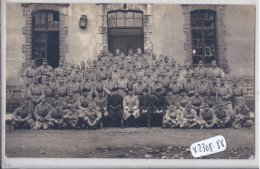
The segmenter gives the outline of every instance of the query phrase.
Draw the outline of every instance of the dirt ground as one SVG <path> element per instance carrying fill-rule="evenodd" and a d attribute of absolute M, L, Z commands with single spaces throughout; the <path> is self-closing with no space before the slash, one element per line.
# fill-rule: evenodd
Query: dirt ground
<path fill-rule="evenodd" d="M 237 130 L 229 128 L 230 129 L 185 129 L 137 128 L 127 128 L 123 129 L 119 128 L 105 128 L 101 130 L 49 130 L 45 131 L 17 130 L 6 130 L 6 157 L 39 157 L 43 158 L 54 157 L 85 158 L 156 158 L 185 159 L 191 159 L 193 158 L 189 149 L 190 145 L 196 142 L 219 135 L 223 135 L 225 137 L 227 144 L 227 149 L 223 152 L 207 156 L 202 158 L 227 159 L 243 159 L 254 158 L 254 129 L 241 129 Z"/>

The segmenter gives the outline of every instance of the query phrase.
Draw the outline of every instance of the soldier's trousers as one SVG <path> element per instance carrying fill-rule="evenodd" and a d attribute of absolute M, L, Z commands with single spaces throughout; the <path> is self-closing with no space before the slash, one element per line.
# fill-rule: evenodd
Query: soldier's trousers
<path fill-rule="evenodd" d="M 144 127 L 145 125 L 147 127 L 148 126 L 149 128 L 152 114 L 152 110 L 150 109 L 148 109 L 146 113 L 142 113 L 144 112 L 141 110 L 140 111 L 140 115 L 138 119 L 138 126 Z"/>
<path fill-rule="evenodd" d="M 14 120 L 13 119 L 12 123 L 14 127 L 14 128 L 18 129 L 29 128 L 33 128 L 35 124 L 34 123 L 33 119 L 32 118 L 30 119 L 22 122 Z"/>
<path fill-rule="evenodd" d="M 163 117 L 163 113 L 153 113 L 152 115 L 151 122 L 151 126 L 154 127 L 161 127 L 162 125 Z"/>
<path fill-rule="evenodd" d="M 123 109 L 121 108 L 117 109 L 113 109 L 111 107 L 108 113 L 108 116 L 104 117 L 103 121 L 104 127 L 116 127 L 120 126 L 120 122 L 123 118 Z"/>

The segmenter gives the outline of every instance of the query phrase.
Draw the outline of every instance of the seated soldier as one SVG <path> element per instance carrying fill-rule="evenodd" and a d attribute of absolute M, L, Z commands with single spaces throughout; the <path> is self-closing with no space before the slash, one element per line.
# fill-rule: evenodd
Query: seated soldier
<path fill-rule="evenodd" d="M 156 91 L 156 95 L 152 97 L 153 112 L 152 121 L 151 123 L 155 126 L 161 126 L 162 128 L 162 124 L 163 116 L 166 112 L 166 111 L 168 104 L 167 99 L 166 101 L 165 96 L 162 95 L 162 90 L 161 88 L 157 88 Z"/>
<path fill-rule="evenodd" d="M 75 108 L 77 107 L 76 104 L 72 104 L 70 108 L 71 109 L 66 109 L 65 112 L 64 118 L 62 119 L 64 119 L 63 123 L 65 124 L 62 124 L 68 128 L 79 129 L 80 127 L 78 125 L 79 111 Z"/>
<path fill-rule="evenodd" d="M 233 117 L 234 121 L 232 124 L 233 127 L 236 128 L 240 128 L 242 127 L 249 128 L 254 125 L 252 118 L 250 116 L 250 111 L 246 104 L 244 100 L 240 102 L 240 105 L 237 105 L 234 110 L 234 113 Z"/>
<path fill-rule="evenodd" d="M 54 107 L 56 108 L 52 109 L 46 118 L 48 121 L 48 126 L 53 129 L 62 129 L 63 127 L 63 120 L 64 120 L 63 118 L 65 114 L 65 110 L 60 107 Z"/>
<path fill-rule="evenodd" d="M 182 112 L 178 109 L 178 107 L 172 104 L 171 104 L 167 110 L 166 109 L 166 113 L 163 117 L 163 127 L 166 128 L 174 128 L 179 127 L 180 123 L 181 125 L 180 117 Z"/>
<path fill-rule="evenodd" d="M 148 91 L 149 90 L 145 88 L 144 90 L 143 88 L 143 96 L 140 97 L 139 100 L 140 114 L 139 121 L 141 125 L 144 120 L 148 121 L 147 122 L 147 127 L 150 128 L 150 122 L 152 114 L 152 99 L 150 95 L 149 97 Z"/>
<path fill-rule="evenodd" d="M 222 104 L 217 104 L 214 108 L 214 113 L 216 117 L 216 120 L 217 126 L 222 128 L 229 127 L 230 125 L 230 120 L 231 116 L 230 115 L 227 111 L 226 107 Z"/>
<path fill-rule="evenodd" d="M 133 95 L 133 89 L 131 88 L 129 89 L 128 90 L 128 94 L 123 100 L 123 106 L 124 112 L 123 117 L 125 122 L 126 120 L 129 125 L 130 123 L 131 119 L 131 117 L 134 122 L 135 127 L 139 127 L 137 125 L 137 119 L 139 116 L 139 101 L 137 96 Z"/>
<path fill-rule="evenodd" d="M 118 94 L 118 90 L 117 87 L 113 87 L 111 91 L 112 93 L 107 98 L 108 116 L 104 120 L 108 125 L 108 126 L 112 127 L 113 125 L 116 126 L 116 124 L 115 124 L 117 120 L 120 120 L 121 124 L 121 127 L 124 128 L 123 121 L 123 97 Z"/>
<path fill-rule="evenodd" d="M 103 92 L 101 91 L 98 92 L 98 98 L 97 96 L 94 100 L 94 104 L 93 104 L 96 110 L 101 113 L 102 117 L 101 119 L 102 119 L 108 115 L 107 108 L 107 101 L 106 97 L 103 96 Z M 101 120 L 100 122 L 100 128 L 104 127 L 103 126 L 103 122 Z"/>
<path fill-rule="evenodd" d="M 206 128 L 213 128 L 216 124 L 216 117 L 214 113 L 212 107 L 211 109 L 207 103 L 204 103 L 202 106 L 202 107 L 200 111 L 199 117 L 200 121 L 200 127 L 201 129 L 205 127 Z"/>
<path fill-rule="evenodd" d="M 31 128 L 34 126 L 34 120 L 33 122 L 31 111 L 29 111 L 28 104 L 27 102 L 22 102 L 20 106 L 21 107 L 18 107 L 12 115 L 12 123 L 14 127 L 14 129 Z"/>
<path fill-rule="evenodd" d="M 99 111 L 95 110 L 92 103 L 91 102 L 85 112 L 85 114 L 83 118 L 86 123 L 88 128 L 91 129 L 95 129 L 93 130 L 97 129 L 97 125 L 100 125 L 100 120 L 101 122 L 102 115 Z"/>
<path fill-rule="evenodd" d="M 46 98 L 44 95 L 41 99 L 41 102 L 37 105 L 35 109 L 34 116 L 36 120 L 35 124 L 36 125 L 32 128 L 36 130 L 43 128 L 44 129 L 48 129 L 50 127 L 48 123 L 48 120 L 49 114 L 53 109 L 53 108 L 50 104 L 46 102 Z"/>
<path fill-rule="evenodd" d="M 186 104 L 185 108 L 182 113 L 180 119 L 181 121 L 180 128 L 184 128 L 188 127 L 189 128 L 193 128 L 197 126 L 199 126 L 199 122 L 198 117 L 195 110 L 193 109 L 192 108 L 191 104 L 189 103 L 187 104 Z"/>

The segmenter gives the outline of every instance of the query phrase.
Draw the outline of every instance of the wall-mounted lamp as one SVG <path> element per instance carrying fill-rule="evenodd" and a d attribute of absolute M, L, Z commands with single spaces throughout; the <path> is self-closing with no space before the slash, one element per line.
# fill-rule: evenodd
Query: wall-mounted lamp
<path fill-rule="evenodd" d="M 87 15 L 81 15 L 79 23 L 80 28 L 85 29 L 86 29 L 87 25 Z"/>

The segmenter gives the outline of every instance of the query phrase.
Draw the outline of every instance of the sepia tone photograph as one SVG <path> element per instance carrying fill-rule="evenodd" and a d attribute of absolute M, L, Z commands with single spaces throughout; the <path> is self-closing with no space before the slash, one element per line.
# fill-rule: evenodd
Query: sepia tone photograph
<path fill-rule="evenodd" d="M 6 80 L 5 131 L 5 154 L 7 158 L 88 158 L 143 159 L 255 159 L 255 37 L 256 9 L 255 5 L 170 4 L 94 3 L 10 3 L 6 4 Z M 217 147 L 205 144 L 191 149 L 191 144 L 220 135 L 224 137 L 225 142 L 216 142 Z M 213 152 L 209 155 L 194 157 L 191 151 L 196 153 Z M 226 147 L 224 151 L 213 154 L 221 145 Z"/>

